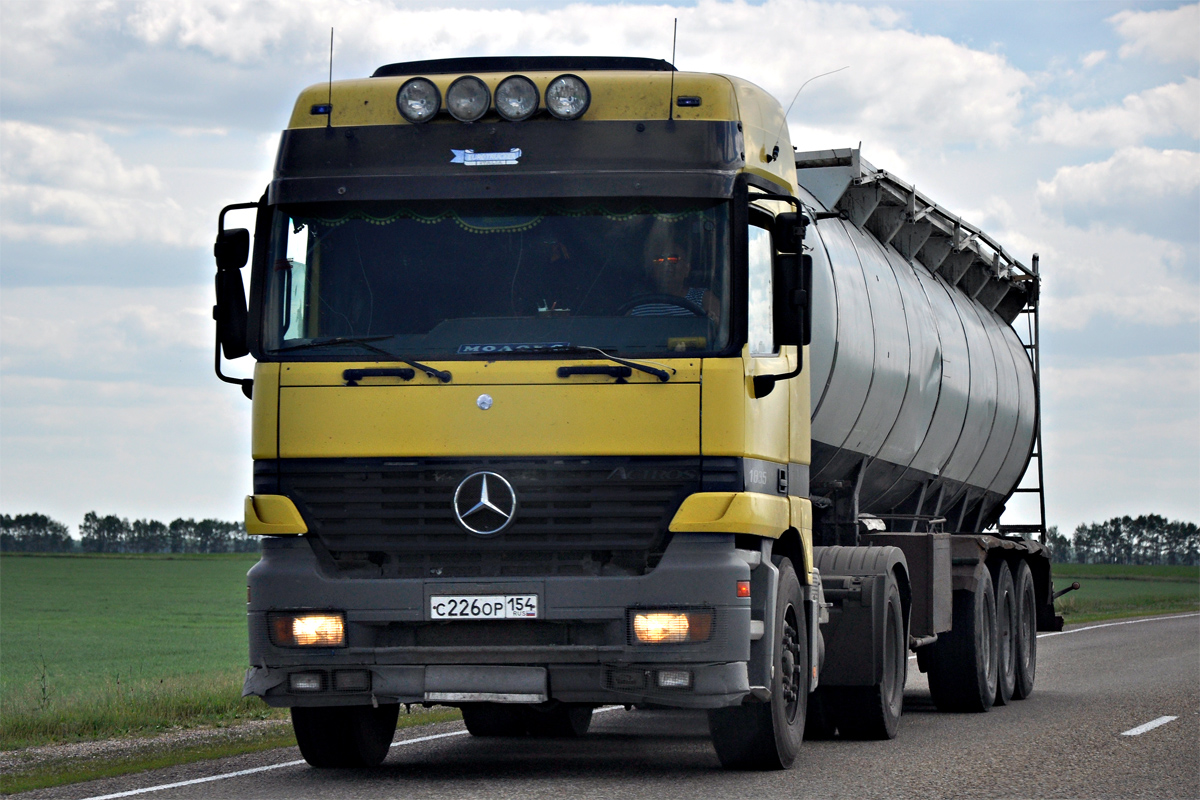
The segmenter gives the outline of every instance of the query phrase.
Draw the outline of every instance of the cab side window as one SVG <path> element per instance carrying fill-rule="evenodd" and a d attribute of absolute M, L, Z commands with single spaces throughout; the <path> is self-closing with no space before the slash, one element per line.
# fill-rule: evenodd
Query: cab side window
<path fill-rule="evenodd" d="M 749 347 L 751 355 L 770 355 L 777 352 L 773 327 L 773 246 L 769 229 L 759 226 L 754 215 L 748 230 L 748 323 L 747 330 Z"/>

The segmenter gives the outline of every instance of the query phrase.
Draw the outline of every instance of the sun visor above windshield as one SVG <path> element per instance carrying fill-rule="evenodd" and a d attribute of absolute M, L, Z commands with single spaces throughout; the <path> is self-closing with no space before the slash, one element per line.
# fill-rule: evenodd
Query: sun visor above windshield
<path fill-rule="evenodd" d="M 564 126 L 533 123 L 519 125 L 393 126 L 284 130 L 269 200 L 272 204 L 337 200 L 422 199 L 453 197 L 572 197 L 597 195 L 731 197 L 737 171 L 743 166 L 742 137 L 736 122 L 685 121 L 607 122 L 571 122 L 569 135 L 563 136 Z"/>

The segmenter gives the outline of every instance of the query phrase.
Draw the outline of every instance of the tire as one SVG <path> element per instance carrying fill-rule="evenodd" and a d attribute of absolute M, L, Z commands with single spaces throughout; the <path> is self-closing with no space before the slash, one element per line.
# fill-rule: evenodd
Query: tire
<path fill-rule="evenodd" d="M 908 630 L 904 620 L 903 607 L 899 590 L 894 578 L 889 576 L 886 589 L 885 622 L 881 650 L 883 658 L 883 677 L 878 685 L 859 687 L 848 687 L 840 690 L 835 714 L 838 731 L 844 738 L 862 740 L 883 740 L 896 738 L 903 705 L 903 696 L 907 674 L 907 652 Z"/>
<path fill-rule="evenodd" d="M 472 703 L 460 706 L 465 726 L 470 734 L 477 737 L 511 737 L 524 736 L 528 730 L 528 718 L 526 706 L 515 704 L 485 703 Z"/>
<path fill-rule="evenodd" d="M 395 732 L 399 708 L 399 704 L 380 704 L 377 708 L 368 705 L 333 707 L 292 707 L 291 712 L 294 731 L 302 756 L 314 768 L 345 768 L 378 766 L 386 758 Z"/>
<path fill-rule="evenodd" d="M 1037 619 L 1036 596 L 1031 571 L 1028 563 L 1021 560 L 1014 576 L 1014 582 L 1017 613 L 1014 627 L 1015 637 L 1015 678 L 1012 696 L 1013 700 L 1021 700 L 1029 697 L 1033 690 L 1036 673 L 1037 653 Z"/>
<path fill-rule="evenodd" d="M 997 658 L 994 592 L 990 572 L 983 568 L 979 573 L 974 591 L 956 589 L 953 593 L 953 626 L 951 631 L 940 634 L 930 653 L 928 676 L 932 698 L 939 711 L 984 712 L 990 709 L 996 696 L 997 672 Z"/>
<path fill-rule="evenodd" d="M 722 766 L 727 769 L 752 770 L 789 769 L 794 762 L 803 739 L 808 697 L 809 658 L 805 611 L 801 586 L 789 560 L 784 557 L 779 564 L 777 600 L 774 635 L 777 645 L 770 701 L 712 710 L 708 713 L 713 743 Z"/>
<path fill-rule="evenodd" d="M 993 705 L 1001 706 L 1010 702 L 1014 694 L 1016 679 L 1016 652 L 1017 600 L 1011 571 L 1007 562 L 1001 559 L 993 566 L 992 575 L 995 591 L 996 610 L 995 615 L 997 631 L 997 687 Z"/>
<path fill-rule="evenodd" d="M 547 710 L 532 708 L 526 709 L 527 728 L 530 735 L 545 738 L 577 738 L 585 735 L 590 725 L 593 710 L 591 706 L 575 704 L 560 703 Z"/>

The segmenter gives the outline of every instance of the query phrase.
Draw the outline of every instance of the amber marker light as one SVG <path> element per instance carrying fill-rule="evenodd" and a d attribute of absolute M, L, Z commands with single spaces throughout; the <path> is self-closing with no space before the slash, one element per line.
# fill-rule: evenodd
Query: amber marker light
<path fill-rule="evenodd" d="M 663 644 L 707 641 L 711 635 L 713 618 L 712 611 L 664 612 L 638 612 L 633 615 L 632 627 L 635 641 L 645 644 Z"/>
<path fill-rule="evenodd" d="M 334 613 L 320 613 L 316 614 L 281 614 L 272 616 L 272 630 L 274 642 L 277 646 L 292 647 L 341 647 L 345 645 L 345 629 L 343 615 Z"/>
<path fill-rule="evenodd" d="M 739 598 L 748 598 L 751 596 L 750 585 L 750 581 L 740 580 L 736 584 L 736 596 Z"/>

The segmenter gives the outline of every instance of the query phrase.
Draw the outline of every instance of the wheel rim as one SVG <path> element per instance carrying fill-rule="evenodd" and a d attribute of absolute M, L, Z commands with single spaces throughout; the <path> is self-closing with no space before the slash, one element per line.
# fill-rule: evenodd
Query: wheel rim
<path fill-rule="evenodd" d="M 781 653 L 781 692 L 785 702 L 785 713 L 788 723 L 795 721 L 799 708 L 799 698 L 804 676 L 801 675 L 799 634 L 795 606 L 789 605 L 785 611 L 783 629 Z"/>
<path fill-rule="evenodd" d="M 883 699 L 892 709 L 897 708 L 902 697 L 902 688 L 904 683 L 902 670 L 907 670 L 907 661 L 900 655 L 904 652 L 903 644 L 900 640 L 901 634 L 895 618 L 897 611 L 893 605 L 887 614 L 884 656 L 885 669 L 883 679 Z"/>
<path fill-rule="evenodd" d="M 981 621 L 983 626 L 979 650 L 988 684 L 992 686 L 995 675 L 995 670 L 991 653 L 992 645 L 992 632 L 995 627 L 995 611 L 991 602 L 981 602 L 982 617 Z"/>
<path fill-rule="evenodd" d="M 1036 624 L 1032 592 L 1030 592 L 1022 603 L 1019 614 L 1020 618 L 1020 635 L 1022 639 L 1018 648 L 1022 668 L 1028 674 L 1031 670 L 1033 659 L 1033 641 L 1036 636 Z"/>

